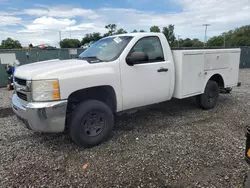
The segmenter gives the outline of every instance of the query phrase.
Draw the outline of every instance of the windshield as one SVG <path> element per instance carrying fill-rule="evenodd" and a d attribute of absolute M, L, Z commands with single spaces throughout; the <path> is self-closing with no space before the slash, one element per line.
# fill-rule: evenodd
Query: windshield
<path fill-rule="evenodd" d="M 134 37 L 130 36 L 119 36 L 115 37 L 111 37 L 102 39 L 94 43 L 87 49 L 82 53 L 79 55 L 79 59 L 83 59 L 87 60 L 91 63 L 95 62 L 95 63 L 103 61 L 112 61 L 118 58 L 124 49 L 131 40 Z M 93 60 L 94 59 L 96 61 L 90 61 L 91 59 Z"/>

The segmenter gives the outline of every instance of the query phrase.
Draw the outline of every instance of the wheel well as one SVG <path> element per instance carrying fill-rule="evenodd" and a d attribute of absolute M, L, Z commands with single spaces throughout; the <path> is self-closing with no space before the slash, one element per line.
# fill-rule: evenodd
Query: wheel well
<path fill-rule="evenodd" d="M 209 80 L 211 80 L 217 82 L 217 83 L 220 88 L 224 88 L 225 87 L 223 78 L 220 74 L 216 74 L 212 76 Z"/>
<path fill-rule="evenodd" d="M 68 114 L 74 110 L 77 105 L 78 104 L 84 101 L 89 100 L 98 100 L 103 102 L 109 106 L 113 112 L 116 112 L 117 103 L 116 99 L 116 95 L 114 90 L 113 87 L 109 86 L 96 86 L 98 87 L 94 87 L 82 89 L 74 92 L 68 97 L 67 111 L 67 115 Z"/>

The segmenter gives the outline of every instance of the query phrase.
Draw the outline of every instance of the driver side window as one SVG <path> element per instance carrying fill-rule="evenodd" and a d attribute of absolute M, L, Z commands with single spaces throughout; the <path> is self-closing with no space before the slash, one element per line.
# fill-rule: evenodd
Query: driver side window
<path fill-rule="evenodd" d="M 146 37 L 139 40 L 131 50 L 128 56 L 129 56 L 134 52 L 141 52 L 145 53 L 146 56 L 148 56 L 148 61 L 146 62 L 145 61 L 141 63 L 147 63 L 158 62 L 164 61 L 164 56 L 161 43 L 158 37 L 153 36 L 151 37 Z"/>

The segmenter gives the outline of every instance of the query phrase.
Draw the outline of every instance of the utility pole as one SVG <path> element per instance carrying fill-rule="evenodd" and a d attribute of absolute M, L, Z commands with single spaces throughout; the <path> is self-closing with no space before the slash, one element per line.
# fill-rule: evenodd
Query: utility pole
<path fill-rule="evenodd" d="M 60 48 L 61 40 L 61 31 L 59 29 L 59 43 L 58 44 Z M 59 55 L 59 50 L 58 53 L 58 57 L 60 60 Z"/>
<path fill-rule="evenodd" d="M 211 25 L 209 24 L 203 24 L 204 27 L 205 25 L 205 30 L 204 43 L 204 47 L 206 47 L 207 39 L 207 27 Z"/>
<path fill-rule="evenodd" d="M 59 42 L 61 42 L 61 31 L 59 31 Z"/>
<path fill-rule="evenodd" d="M 178 39 L 178 47 L 180 47 L 180 42 L 179 44 L 180 40 L 180 36 L 182 35 L 177 35 Z"/>
<path fill-rule="evenodd" d="M 4 29 L 6 28 L 3 28 L 3 39 L 4 41 L 5 34 L 5 30 Z"/>

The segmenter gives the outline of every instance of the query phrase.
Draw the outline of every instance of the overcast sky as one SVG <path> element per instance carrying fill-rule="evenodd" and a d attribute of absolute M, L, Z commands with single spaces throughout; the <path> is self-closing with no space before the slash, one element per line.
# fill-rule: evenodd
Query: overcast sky
<path fill-rule="evenodd" d="M 201 24 L 208 23 L 212 25 L 208 28 L 208 36 L 211 37 L 219 34 L 223 32 L 243 25 L 250 24 L 250 0 L 91 0 L 80 0 L 35 0 L 0 0 L 0 40 L 10 37 L 19 40 L 24 46 L 31 43 L 35 45 L 47 43 L 51 45 L 58 46 L 59 38 L 59 30 L 62 34 L 62 38 L 70 38 L 70 29 L 72 37 L 81 39 L 86 33 L 96 32 L 105 33 L 104 25 L 114 23 L 128 31 L 138 30 L 143 29 L 148 31 L 151 25 L 156 25 L 163 27 L 174 23 L 176 35 L 181 35 L 181 38 L 198 38 L 203 41 L 204 35 L 204 28 Z"/>

